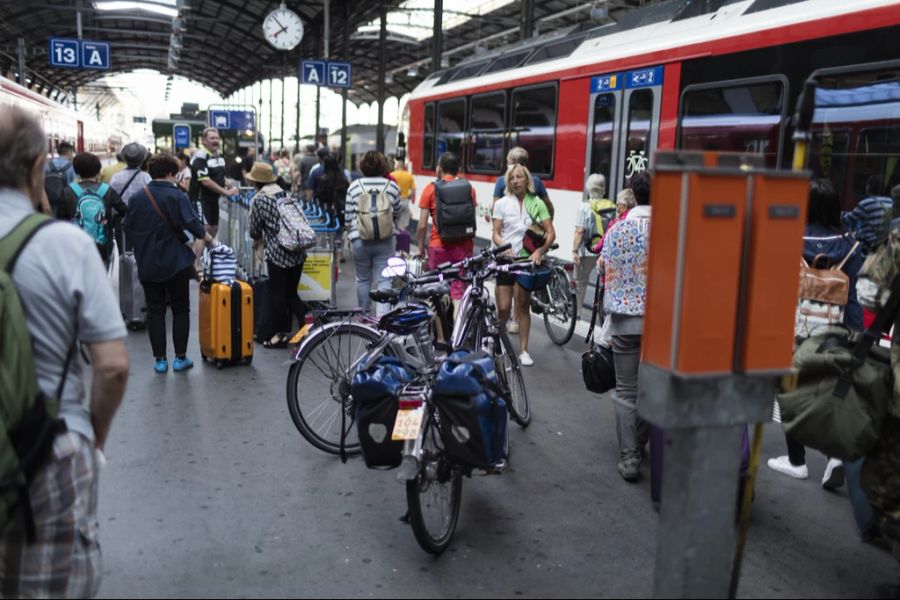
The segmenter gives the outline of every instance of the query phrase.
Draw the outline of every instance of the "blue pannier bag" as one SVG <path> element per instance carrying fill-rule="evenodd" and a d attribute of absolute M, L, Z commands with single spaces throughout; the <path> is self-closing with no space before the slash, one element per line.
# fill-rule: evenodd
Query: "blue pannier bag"
<path fill-rule="evenodd" d="M 399 394 L 404 385 L 413 379 L 413 375 L 395 358 L 383 356 L 364 372 L 358 373 L 354 376 L 351 385 L 351 394 L 353 399 L 357 432 L 363 457 L 368 468 L 395 468 L 401 463 L 403 442 L 390 440 L 397 415 L 399 403 Z"/>
<path fill-rule="evenodd" d="M 507 448 L 507 401 L 502 396 L 498 378 L 492 357 L 486 353 L 462 350 L 451 354 L 441 366 L 433 390 L 434 401 L 439 411 L 441 435 L 447 454 L 458 463 L 476 468 L 489 469 L 506 460 Z"/>

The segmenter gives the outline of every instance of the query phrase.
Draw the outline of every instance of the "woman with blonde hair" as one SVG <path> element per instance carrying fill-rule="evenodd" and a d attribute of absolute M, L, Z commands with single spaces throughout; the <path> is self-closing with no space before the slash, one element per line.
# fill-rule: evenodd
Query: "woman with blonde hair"
<path fill-rule="evenodd" d="M 536 196 L 532 177 L 527 167 L 518 164 L 511 167 L 506 174 L 506 196 L 497 201 L 493 209 L 493 243 L 498 246 L 508 243 L 512 245 L 511 253 L 517 257 L 529 257 L 538 266 L 556 238 L 550 214 L 546 204 Z M 530 320 L 531 292 L 518 283 L 514 275 L 502 275 L 497 278 L 496 295 L 498 314 L 501 322 L 507 322 L 511 309 L 512 300 L 515 293 L 520 341 L 519 361 L 524 366 L 532 366 L 534 362 L 528 352 Z"/>

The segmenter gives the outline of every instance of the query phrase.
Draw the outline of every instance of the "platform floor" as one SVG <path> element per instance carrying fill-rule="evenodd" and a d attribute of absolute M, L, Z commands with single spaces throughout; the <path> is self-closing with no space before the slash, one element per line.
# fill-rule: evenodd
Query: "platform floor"
<path fill-rule="evenodd" d="M 123 406 L 114 423 L 107 450 L 108 464 L 101 476 L 100 517 L 105 570 L 100 597 L 646 597 L 652 593 L 658 515 L 650 505 L 648 468 L 637 485 L 624 482 L 616 472 L 617 448 L 613 407 L 609 398 L 585 392 L 579 371 L 583 345 L 577 337 L 564 349 L 553 345 L 535 320 L 531 352 L 538 365 L 525 371 L 535 419 L 527 431 L 511 425 L 512 467 L 505 475 L 464 480 L 461 517 L 452 547 L 437 559 L 420 550 L 409 527 L 398 519 L 406 510 L 404 489 L 389 472 L 367 470 L 359 458 L 346 464 L 311 447 L 293 427 L 285 401 L 287 351 L 257 349 L 252 366 L 219 370 L 199 362 L 194 311 L 189 353 L 198 364 L 187 374 L 155 375 L 146 333 L 131 333 L 127 340 L 132 372 Z M 769 424 L 766 435 L 739 595 L 743 597 L 874 597 L 880 584 L 896 583 L 899 570 L 891 555 L 859 541 L 845 489 L 827 493 L 819 485 L 825 458 L 810 451 L 810 480 L 790 480 L 765 468 L 764 459 L 785 452 L 779 424 Z M 350 263 L 339 287 L 343 305 L 354 304 Z"/>

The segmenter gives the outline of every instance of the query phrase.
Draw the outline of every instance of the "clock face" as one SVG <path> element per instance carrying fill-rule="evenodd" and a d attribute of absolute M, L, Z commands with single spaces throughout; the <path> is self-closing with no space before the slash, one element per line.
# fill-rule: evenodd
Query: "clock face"
<path fill-rule="evenodd" d="M 289 9 L 283 7 L 274 10 L 267 15 L 263 23 L 263 31 L 265 39 L 274 47 L 281 50 L 290 50 L 296 47 L 303 39 L 304 29 L 302 21 L 298 15 Z"/>

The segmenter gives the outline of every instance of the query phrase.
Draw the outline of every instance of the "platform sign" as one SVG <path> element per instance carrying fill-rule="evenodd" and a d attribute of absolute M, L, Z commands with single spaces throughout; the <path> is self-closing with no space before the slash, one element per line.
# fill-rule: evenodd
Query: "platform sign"
<path fill-rule="evenodd" d="M 325 84 L 326 70 L 326 61 L 303 60 L 301 63 L 301 83 L 317 85 L 321 86 Z"/>
<path fill-rule="evenodd" d="M 352 77 L 352 67 L 350 63 L 342 62 L 334 62 L 328 61 L 327 66 L 328 78 L 327 85 L 331 87 L 350 88 Z"/>
<path fill-rule="evenodd" d="M 244 131 L 248 130 L 255 131 L 255 116 L 252 111 L 235 110 L 230 112 L 230 120 L 231 128 L 235 130 Z"/>
<path fill-rule="evenodd" d="M 608 75 L 596 76 L 591 79 L 591 93 L 598 93 L 608 91 L 621 89 L 622 82 L 622 78 L 621 74 Z"/>
<path fill-rule="evenodd" d="M 175 150 L 187 148 L 190 146 L 191 136 L 191 128 L 189 124 L 181 123 L 177 123 L 173 125 L 173 137 Z"/>
<path fill-rule="evenodd" d="M 658 67 L 643 69 L 629 72 L 626 76 L 626 88 L 638 88 L 656 86 L 663 84 L 663 76 L 664 68 L 660 66 Z"/>
<path fill-rule="evenodd" d="M 78 40 L 51 38 L 49 42 L 50 48 L 50 65 L 54 67 L 80 68 L 80 52 Z"/>
<path fill-rule="evenodd" d="M 232 129 L 231 120 L 231 111 L 223 110 L 209 110 L 209 125 L 218 129 L 223 129 L 228 130 Z"/>
<path fill-rule="evenodd" d="M 81 45 L 81 67 L 86 68 L 102 70 L 109 70 L 110 66 L 110 45 L 105 42 L 99 42 L 82 40 Z"/>

